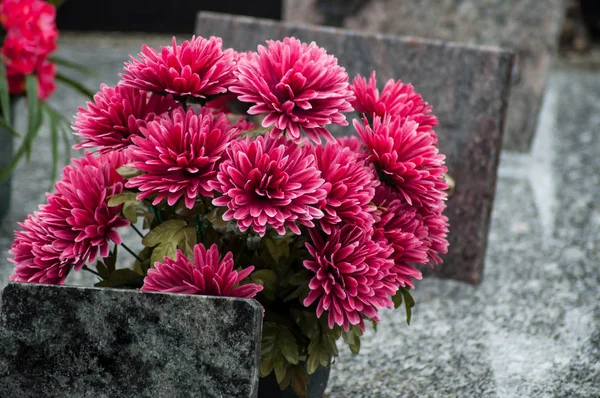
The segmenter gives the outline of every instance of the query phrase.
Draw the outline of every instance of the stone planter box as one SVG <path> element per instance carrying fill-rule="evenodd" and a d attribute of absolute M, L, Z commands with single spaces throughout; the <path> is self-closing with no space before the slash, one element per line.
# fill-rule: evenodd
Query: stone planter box
<path fill-rule="evenodd" d="M 216 397 L 256 397 L 257 392 L 262 320 L 261 306 L 255 300 L 159 293 L 147 293 L 134 290 L 109 289 L 11 283 L 3 291 L 0 312 L 0 396 L 13 398 L 36 397 Z"/>
<path fill-rule="evenodd" d="M 434 112 L 439 118 L 438 132 L 440 151 L 447 155 L 446 161 L 449 171 L 456 184 L 454 192 L 449 199 L 446 214 L 450 218 L 449 252 L 444 258 L 444 264 L 433 271 L 437 276 L 475 283 L 481 282 L 495 187 L 513 65 L 513 54 L 500 48 L 465 45 L 407 37 L 371 34 L 341 29 L 285 23 L 254 18 L 202 12 L 198 16 L 195 33 L 207 37 L 213 35 L 223 37 L 224 46 L 241 51 L 254 50 L 267 39 L 280 40 L 287 36 L 293 36 L 305 42 L 314 41 L 339 59 L 339 64 L 345 67 L 351 77 L 359 73 L 366 77 L 375 69 L 379 83 L 392 78 L 414 83 L 417 89 L 434 107 Z M 352 134 L 353 127 L 331 128 L 332 134 Z M 426 266 L 423 271 L 432 273 Z"/>

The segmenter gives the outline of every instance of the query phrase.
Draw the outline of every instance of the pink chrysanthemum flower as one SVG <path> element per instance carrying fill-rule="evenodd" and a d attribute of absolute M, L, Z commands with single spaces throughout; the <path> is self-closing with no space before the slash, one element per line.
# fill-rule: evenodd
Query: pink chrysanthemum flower
<path fill-rule="evenodd" d="M 440 254 L 447 253 L 449 244 L 446 238 L 448 231 L 448 218 L 442 214 L 446 206 L 443 201 L 438 208 L 429 210 L 425 208 L 415 208 L 404 203 L 403 196 L 386 185 L 377 187 L 373 201 L 379 208 L 375 225 L 375 236 L 379 238 L 384 237 L 393 247 L 395 251 L 393 257 L 396 263 L 429 263 L 436 264 L 443 263 Z M 420 241 L 420 246 L 407 241 L 412 239 L 411 234 Z M 411 269 L 404 269 L 405 273 L 417 279 L 421 279 L 411 275 Z"/>
<path fill-rule="evenodd" d="M 348 82 L 348 76 L 344 68 L 339 66 L 335 57 L 326 53 L 325 49 L 319 47 L 313 42 L 309 45 L 294 38 L 287 37 L 282 41 L 267 41 L 268 47 L 258 46 L 258 53 L 249 54 L 239 60 L 236 75 L 238 79 L 229 90 L 239 94 L 239 101 L 254 103 L 247 113 L 254 115 L 264 114 L 263 127 L 274 126 L 271 134 L 275 137 L 286 131 L 286 135 L 298 143 L 301 138 L 301 128 L 315 142 L 320 143 L 320 135 L 332 141 L 332 137 L 325 127 L 330 124 L 348 125 L 344 113 L 352 110 L 350 103 L 354 98 Z"/>
<path fill-rule="evenodd" d="M 304 266 L 315 274 L 309 283 L 310 292 L 303 304 L 309 306 L 318 300 L 316 311 L 318 317 L 328 310 L 328 322 L 330 329 L 336 324 L 342 326 L 348 332 L 350 325 L 359 325 L 364 331 L 363 315 L 379 322 L 378 310 L 382 308 L 391 308 L 393 305 L 390 297 L 396 293 L 398 287 L 385 279 L 394 263 L 388 258 L 391 253 L 389 247 L 383 246 L 372 240 L 370 235 L 356 225 L 335 226 L 331 234 L 325 239 L 315 230 L 309 230 L 312 243 L 305 244 L 312 259 L 304 261 Z"/>
<path fill-rule="evenodd" d="M 389 244 L 393 250 L 391 257 L 394 261 L 394 265 L 390 270 L 390 275 L 385 279 L 391 281 L 397 286 L 415 288 L 412 279 L 422 279 L 421 272 L 409 264 L 424 264 L 428 262 L 427 254 L 430 244 L 427 239 L 428 231 L 421 216 L 417 212 L 415 208 L 397 199 L 399 195 L 386 186 L 381 186 L 376 189 L 376 194 L 372 201 L 378 206 L 374 228 L 373 239 L 383 245 Z"/>
<path fill-rule="evenodd" d="M 15 264 L 14 274 L 10 275 L 10 280 L 18 282 L 52 284 L 62 284 L 73 265 L 73 261 L 61 258 L 63 253 L 54 246 L 54 238 L 44 220 L 40 220 L 40 213 L 34 212 L 33 216 L 30 215 L 26 221 L 18 224 L 24 229 L 15 233 L 15 240 L 9 253 L 15 256 L 7 260 Z"/>
<path fill-rule="evenodd" d="M 228 157 L 220 166 L 218 181 L 213 187 L 224 195 L 214 199 L 213 204 L 217 206 L 227 206 L 228 210 L 222 215 L 225 221 L 236 219 L 240 230 L 245 231 L 251 228 L 261 236 L 265 235 L 267 226 L 271 226 L 281 235 L 285 234 L 286 227 L 295 233 L 300 234 L 297 223 L 314 228 L 313 220 L 324 216 L 316 204 L 328 193 L 322 188 L 323 182 L 314 157 L 307 148 L 298 146 L 284 137 L 272 138 L 259 136 L 254 140 L 247 139 L 234 142 L 228 152 Z"/>
<path fill-rule="evenodd" d="M 238 272 L 233 269 L 234 264 L 232 252 L 228 252 L 220 262 L 218 249 L 215 243 L 208 250 L 200 243 L 194 247 L 194 263 L 190 262 L 179 249 L 174 260 L 167 257 L 164 258 L 164 263 L 156 262 L 153 268 L 149 269 L 148 274 L 144 280 L 142 291 L 157 291 L 188 294 L 200 294 L 204 295 L 252 298 L 264 288 L 260 285 L 252 284 L 239 285 L 241 281 L 253 271 L 254 267 L 250 266 Z"/>
<path fill-rule="evenodd" d="M 121 166 L 116 162 L 124 162 L 124 155 L 116 153 L 101 155 L 97 158 L 88 153 L 84 158 L 74 162 L 75 166 L 67 166 L 64 171 L 64 178 L 55 185 L 56 194 L 48 194 L 48 205 L 43 208 L 45 222 L 56 239 L 53 245 L 62 252 L 61 258 L 73 259 L 76 271 L 80 269 L 86 261 L 94 262 L 98 255 L 105 258 L 110 252 L 109 241 L 119 244 L 123 241 L 117 230 L 121 227 L 128 226 L 129 222 L 120 215 L 121 206 L 109 207 L 107 202 L 111 196 L 122 192 L 124 180 L 116 171 L 115 166 Z"/>
<path fill-rule="evenodd" d="M 162 96 L 141 91 L 137 89 L 120 85 L 113 87 L 102 84 L 98 93 L 94 95 L 93 101 L 87 101 L 87 108 L 80 107 L 76 116 L 73 128 L 77 133 L 79 143 L 73 147 L 77 149 L 93 148 L 97 147 L 100 153 L 122 150 L 130 145 L 132 137 L 140 135 L 140 128 L 145 126 L 147 121 L 150 121 L 177 105 L 171 96 Z"/>
<path fill-rule="evenodd" d="M 237 129 L 233 128 L 224 114 L 215 117 L 208 108 L 202 108 L 199 113 L 192 109 L 185 111 L 181 108 L 176 109 L 141 128 L 142 136 L 132 138 L 134 145 L 129 147 L 128 154 L 134 167 L 146 173 L 128 180 L 127 187 L 137 188 L 142 192 L 137 196 L 140 200 L 156 195 L 152 203 L 159 204 L 164 198 L 171 207 L 183 196 L 186 207 L 192 208 L 198 196 L 213 197 L 213 192 L 210 183 L 216 179 L 217 169 L 225 150 L 238 133 Z"/>
<path fill-rule="evenodd" d="M 48 204 L 40 206 L 40 211 L 29 217 L 21 226 L 25 230 L 16 232 L 15 241 L 10 252 L 15 257 L 8 260 L 15 263 L 15 273 L 10 280 L 25 282 L 61 284 L 71 269 L 80 270 L 87 261 L 94 261 L 99 253 L 104 257 L 109 254 L 109 240 L 119 244 L 122 240 L 116 229 L 130 224 L 119 215 L 120 207 L 107 207 L 107 200 L 112 195 L 123 190 L 123 179 L 115 170 L 125 162 L 123 154 L 117 153 L 95 157 L 88 153 L 85 157 L 73 160 L 73 166 L 65 167 L 63 179 L 56 184 L 56 193 L 48 195 Z"/>
<path fill-rule="evenodd" d="M 173 37 L 172 46 L 162 46 L 160 53 L 144 44 L 138 59 L 131 57 L 132 61 L 125 64 L 122 84 L 142 90 L 155 92 L 160 94 L 169 93 L 175 96 L 191 96 L 199 98 L 205 98 L 211 95 L 225 93 L 227 89 L 235 80 L 233 73 L 236 64 L 233 58 L 234 51 L 222 51 L 222 39 L 215 37 L 206 38 L 194 36 L 191 41 L 184 41 L 181 45 L 177 45 L 175 36 Z"/>
<path fill-rule="evenodd" d="M 432 114 L 432 108 L 428 103 L 424 101 L 421 95 L 415 92 L 414 87 L 410 84 L 404 84 L 399 79 L 396 83 L 393 79 L 388 80 L 380 94 L 377 88 L 377 84 L 375 71 L 373 71 L 367 84 L 366 79 L 360 75 L 355 76 L 351 87 L 356 97 L 352 104 L 357 111 L 367 114 L 370 117 L 374 115 L 384 117 L 386 114 L 403 118 L 409 118 L 418 123 L 417 132 L 427 132 L 433 135 L 437 143 L 437 136 L 433 130 L 438 124 L 437 118 Z"/>
<path fill-rule="evenodd" d="M 444 202 L 440 207 L 434 211 L 430 212 L 425 211 L 425 209 L 421 209 L 424 224 L 428 230 L 428 234 L 426 239 L 429 244 L 429 248 L 427 253 L 429 261 L 435 264 L 441 264 L 443 261 L 439 254 L 447 254 L 449 244 L 447 237 L 449 230 L 449 219 L 444 215 L 442 213 L 446 206 Z"/>
<path fill-rule="evenodd" d="M 431 135 L 417 133 L 417 123 L 413 121 L 394 117 L 388 115 L 383 118 L 375 115 L 372 128 L 365 117 L 363 126 L 358 120 L 354 120 L 354 126 L 368 150 L 370 155 L 367 159 L 376 165 L 381 180 L 387 184 L 392 186 L 402 195 L 405 202 L 418 207 L 437 208 L 445 200 L 447 187 L 443 175 L 448 170 L 444 165 L 445 156 L 440 154 Z"/>
<path fill-rule="evenodd" d="M 375 187 L 380 184 L 375 175 L 373 168 L 360 161 L 357 155 L 349 149 L 335 144 L 329 144 L 325 146 L 318 145 L 314 151 L 318 167 L 321 172 L 321 176 L 325 181 L 323 188 L 328 191 L 327 197 L 320 202 L 320 207 L 325 215 L 319 222 L 324 232 L 331 235 L 334 224 L 347 223 L 357 225 L 364 229 L 370 230 L 373 222 L 373 214 L 377 207 L 370 204 L 375 193 Z"/>

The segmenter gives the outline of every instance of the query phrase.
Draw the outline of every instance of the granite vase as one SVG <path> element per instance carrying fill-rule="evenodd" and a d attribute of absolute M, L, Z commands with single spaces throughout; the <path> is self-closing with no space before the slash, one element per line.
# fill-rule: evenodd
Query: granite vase
<path fill-rule="evenodd" d="M 6 129 L 0 126 L 0 172 L 9 166 L 13 158 L 14 136 Z M 12 186 L 12 179 L 10 175 L 9 177 L 3 180 L 0 180 L 0 222 L 8 211 L 10 207 Z M 16 98 L 11 97 L 10 104 L 10 120 L 14 122 L 15 116 Z"/>
<path fill-rule="evenodd" d="M 258 398 L 298 398 L 290 385 L 285 390 L 281 390 L 273 372 L 266 377 L 259 379 Z M 309 375 L 309 379 L 307 389 L 307 398 L 319 398 L 323 397 L 329 379 L 330 371 L 330 366 L 324 367 L 320 365 L 313 374 Z M 306 364 L 302 363 L 305 368 Z"/>

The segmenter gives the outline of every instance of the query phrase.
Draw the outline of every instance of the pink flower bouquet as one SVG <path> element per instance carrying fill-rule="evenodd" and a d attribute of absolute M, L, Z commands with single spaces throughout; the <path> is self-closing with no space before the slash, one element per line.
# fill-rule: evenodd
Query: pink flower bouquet
<path fill-rule="evenodd" d="M 265 307 L 260 376 L 274 373 L 282 389 L 290 385 L 303 396 L 306 376 L 338 355 L 336 342 L 341 336 L 357 354 L 364 328 L 380 321 L 380 310 L 405 305 L 409 321 L 413 301 L 409 293 L 421 275 L 415 264 L 439 264 L 447 250 L 448 219 L 444 216 L 446 193 L 444 156 L 439 153 L 431 108 L 411 86 L 391 79 L 379 93 L 374 71 L 368 81 L 359 75 L 351 82 L 335 57 L 313 43 L 305 44 L 294 38 L 268 42 L 256 52 L 240 53 L 222 47 L 221 39 L 197 37 L 156 50 L 143 45 L 141 53 L 125 64 L 121 82 L 115 87 L 104 86 L 78 113 L 73 124 L 78 140 L 76 147 L 94 150 L 65 168 L 62 177 L 39 210 L 22 223 L 10 252 L 15 268 L 12 281 L 61 284 L 71 271 L 87 270 L 99 278 L 98 286 L 136 288 L 140 290 L 255 298 Z M 144 250 L 134 251 L 124 244 L 118 230 L 130 226 L 139 234 Z M 119 244 L 132 255 L 131 267 L 116 268 L 116 255 Z M 348 126 L 348 136 L 334 138 L 327 128 L 332 125 Z M 354 110 L 356 117 L 350 125 L 347 118 Z"/>

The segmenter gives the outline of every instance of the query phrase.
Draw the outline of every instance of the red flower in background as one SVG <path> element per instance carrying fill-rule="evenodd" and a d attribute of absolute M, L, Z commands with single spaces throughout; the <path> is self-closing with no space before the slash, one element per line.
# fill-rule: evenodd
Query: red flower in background
<path fill-rule="evenodd" d="M 24 76 L 29 74 L 36 73 L 39 79 L 38 96 L 42 99 L 47 99 L 55 90 L 54 80 L 56 73 L 55 68 L 47 59 L 48 55 L 56 49 L 57 45 L 58 31 L 55 24 L 55 7 L 42 0 L 5 0 L 0 3 L 0 21 L 7 32 L 2 48 L 9 87 L 9 93 L 17 95 L 22 94 L 26 88 L 24 82 Z"/>
<path fill-rule="evenodd" d="M 239 101 L 254 103 L 247 112 L 252 115 L 265 114 L 262 124 L 264 128 L 273 126 L 271 135 L 276 138 L 285 131 L 287 136 L 298 143 L 301 138 L 301 129 L 316 143 L 320 143 L 320 136 L 332 141 L 332 137 L 325 127 L 330 124 L 347 125 L 346 117 L 342 113 L 352 111 L 350 101 L 354 98 L 348 82 L 348 76 L 345 70 L 337 64 L 337 59 L 318 46 L 313 42 L 309 45 L 289 36 L 282 41 L 267 41 L 268 47 L 258 46 L 258 54 L 254 53 L 241 57 L 235 73 L 238 79 L 229 90 L 239 95 Z"/>
<path fill-rule="evenodd" d="M 334 324 L 342 326 L 347 332 L 351 325 L 358 325 L 364 330 L 363 316 L 379 321 L 378 309 L 393 307 L 390 297 L 396 293 L 398 287 L 385 279 L 394 263 L 389 257 L 392 250 L 371 240 L 371 236 L 362 229 L 353 225 L 335 226 L 331 235 L 324 239 L 317 230 L 309 230 L 312 243 L 305 243 L 312 259 L 304 261 L 304 266 L 315 274 L 309 282 L 310 292 L 304 302 L 306 307 L 318 300 L 316 311 L 318 318 L 327 310 L 329 327 L 333 328 Z"/>
<path fill-rule="evenodd" d="M 138 59 L 131 57 L 132 61 L 125 64 L 122 84 L 142 90 L 156 92 L 160 94 L 170 93 L 176 96 L 189 96 L 203 98 L 212 95 L 225 93 L 227 89 L 235 80 L 233 73 L 235 66 L 234 51 L 222 51 L 222 39 L 214 37 L 206 38 L 194 36 L 191 41 L 184 41 L 181 45 L 177 45 L 175 37 L 173 37 L 172 46 L 161 47 L 160 53 L 144 44 Z"/>
<path fill-rule="evenodd" d="M 102 84 L 98 93 L 94 95 L 93 101 L 87 101 L 87 109 L 80 107 L 76 116 L 73 128 L 77 133 L 79 143 L 73 148 L 78 149 L 93 148 L 97 147 L 100 153 L 124 149 L 131 145 L 132 137 L 141 135 L 140 128 L 145 127 L 147 122 L 153 120 L 177 105 L 170 95 L 165 96 L 144 92 L 134 88 L 118 85 L 113 88 Z"/>
<path fill-rule="evenodd" d="M 208 250 L 199 242 L 194 248 L 194 263 L 190 262 L 179 249 L 174 260 L 165 256 L 164 262 L 156 262 L 153 268 L 149 269 L 148 274 L 144 280 L 142 291 L 156 291 L 189 294 L 198 294 L 214 296 L 222 296 L 252 298 L 264 288 L 260 285 L 252 284 L 238 285 L 245 278 L 255 269 L 252 265 L 240 271 L 235 271 L 232 252 L 227 252 L 224 258 L 220 261 L 218 247 L 214 243 Z"/>
<path fill-rule="evenodd" d="M 399 79 L 396 83 L 393 79 L 388 80 L 383 89 L 380 95 L 377 85 L 375 71 L 373 71 L 367 83 L 366 79 L 360 75 L 355 76 L 351 87 L 356 97 L 352 104 L 356 110 L 370 117 L 375 116 L 383 117 L 387 115 L 397 116 L 403 119 L 407 118 L 418 123 L 417 132 L 427 132 L 433 136 L 437 143 L 437 136 L 433 130 L 438 124 L 437 118 L 431 113 L 432 107 L 426 102 L 425 102 L 420 94 L 416 93 L 412 85 L 402 83 Z"/>
<path fill-rule="evenodd" d="M 220 166 L 214 188 L 224 195 L 212 200 L 215 206 L 227 206 L 228 210 L 223 214 L 223 219 L 227 221 L 235 219 L 241 231 L 245 231 L 251 228 L 261 236 L 265 235 L 268 226 L 272 227 L 281 235 L 285 235 L 286 227 L 296 234 L 301 234 L 297 223 L 310 227 L 314 227 L 313 219 L 324 217 L 322 211 L 318 209 L 318 202 L 324 198 L 327 192 L 322 186 L 324 182 L 316 165 L 315 158 L 306 147 L 301 147 L 283 137 L 275 138 L 258 136 L 255 140 L 246 139 L 233 142 L 227 154 L 227 158 Z"/>
<path fill-rule="evenodd" d="M 192 208 L 198 196 L 213 197 L 213 190 L 210 184 L 216 181 L 217 170 L 225 151 L 239 131 L 232 127 L 224 113 L 215 117 L 208 108 L 201 108 L 199 115 L 192 109 L 186 111 L 181 108 L 177 108 L 141 128 L 141 136 L 134 136 L 127 153 L 136 168 L 146 173 L 132 178 L 127 184 L 127 188 L 138 188 L 141 192 L 137 198 L 142 199 L 156 195 L 152 203 L 159 204 L 164 198 L 171 207 L 183 196 L 186 207 Z"/>

